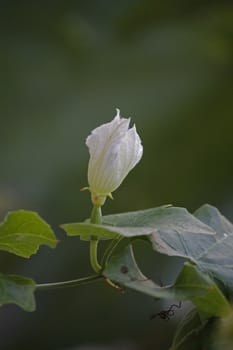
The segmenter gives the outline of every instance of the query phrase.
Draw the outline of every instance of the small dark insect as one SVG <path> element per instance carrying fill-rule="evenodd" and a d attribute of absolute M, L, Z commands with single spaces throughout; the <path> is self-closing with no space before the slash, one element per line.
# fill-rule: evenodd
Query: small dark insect
<path fill-rule="evenodd" d="M 159 313 L 155 314 L 150 317 L 151 320 L 157 317 L 159 317 L 159 318 L 164 320 L 169 321 L 171 317 L 173 317 L 175 314 L 175 310 L 173 309 L 180 309 L 182 305 L 182 304 L 180 300 L 178 304 L 173 304 L 168 308 L 170 309 L 160 311 Z"/>

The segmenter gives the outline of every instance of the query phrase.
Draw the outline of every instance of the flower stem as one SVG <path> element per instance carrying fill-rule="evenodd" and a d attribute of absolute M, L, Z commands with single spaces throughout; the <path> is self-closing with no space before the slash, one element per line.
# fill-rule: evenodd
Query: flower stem
<path fill-rule="evenodd" d="M 101 265 L 98 262 L 97 252 L 98 244 L 99 240 L 94 237 L 90 239 L 90 263 L 92 267 L 95 272 L 100 273 L 102 269 Z"/>
<path fill-rule="evenodd" d="M 73 280 L 60 282 L 51 283 L 39 284 L 36 285 L 36 289 L 39 290 L 57 289 L 60 288 L 74 287 L 79 285 L 97 281 L 103 278 L 101 275 L 94 275 L 90 276 Z"/>
<path fill-rule="evenodd" d="M 98 262 L 98 258 L 97 254 L 98 244 L 99 241 L 97 237 L 93 236 L 92 235 L 90 242 L 90 262 L 92 267 L 95 272 L 100 273 L 102 269 L 101 265 Z M 102 224 L 102 218 L 101 207 L 93 206 L 92 212 L 91 215 L 90 222 L 94 224 Z"/>
<path fill-rule="evenodd" d="M 91 214 L 90 222 L 94 224 L 100 224 L 101 226 L 102 222 L 102 216 L 101 207 L 93 206 L 93 208 Z"/>

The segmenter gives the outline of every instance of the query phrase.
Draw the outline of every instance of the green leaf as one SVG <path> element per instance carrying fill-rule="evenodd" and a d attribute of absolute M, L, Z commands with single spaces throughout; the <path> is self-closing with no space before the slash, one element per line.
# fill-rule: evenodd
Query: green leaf
<path fill-rule="evenodd" d="M 228 350 L 232 350 L 233 348 L 233 313 L 232 313 L 225 318 L 218 320 L 217 324 L 215 328 L 216 331 L 215 331 L 213 339 L 215 345 L 214 349 L 217 350 L 223 350 L 221 349 Z"/>
<path fill-rule="evenodd" d="M 33 280 L 21 276 L 11 275 L 6 275 L 0 274 L 0 304 L 9 304 L 13 303 L 19 306 L 26 311 L 35 311 L 35 306 L 34 291 L 36 286 Z"/>
<path fill-rule="evenodd" d="M 231 309 L 230 306 L 224 296 L 209 276 L 204 274 L 194 265 L 189 263 L 185 263 L 182 270 L 178 276 L 174 284 L 161 287 L 142 274 L 137 265 L 132 250 L 132 246 L 126 246 L 116 255 L 114 255 L 109 259 L 103 272 L 106 277 L 121 285 L 135 290 L 156 298 L 162 298 L 176 300 L 191 300 L 202 313 L 206 317 L 214 315 L 215 316 L 223 316 L 229 313 Z"/>
<path fill-rule="evenodd" d="M 202 222 L 189 213 L 186 209 L 169 206 L 161 206 L 163 207 L 154 208 L 146 210 L 126 213 L 103 216 L 103 225 L 97 225 L 89 223 L 90 222 L 64 224 L 60 226 L 66 231 L 68 235 L 80 235 L 82 240 L 90 240 L 91 236 L 95 236 L 101 239 L 115 239 L 120 235 L 126 237 L 133 237 L 146 236 L 161 231 L 169 232 L 171 234 L 181 233 L 184 234 L 190 233 L 199 234 L 214 234 L 213 230 Z"/>
<path fill-rule="evenodd" d="M 5 218 L 5 220 L 0 225 L 0 250 L 4 250 L 22 257 L 28 258 L 33 254 L 37 252 L 39 246 L 43 244 L 51 247 L 55 247 L 57 243 L 56 239 L 53 232 L 51 228 L 37 213 L 30 211 L 18 210 L 20 211 L 9 212 Z"/>
<path fill-rule="evenodd" d="M 215 235 L 189 235 L 182 233 L 172 234 L 166 231 L 160 231 L 152 234 L 150 237 L 153 246 L 155 250 L 167 255 L 174 256 L 182 256 L 192 261 L 203 270 L 209 273 L 224 284 L 233 293 L 233 225 L 215 208 L 209 205 L 204 205 L 193 214 L 202 222 L 215 232 Z"/>
<path fill-rule="evenodd" d="M 187 350 L 185 349 L 194 350 L 198 350 L 203 347 L 201 347 L 201 339 L 199 336 L 200 333 L 203 329 L 207 323 L 207 321 L 202 321 L 197 310 L 198 309 L 191 309 L 193 310 L 189 311 L 179 323 L 176 330 L 170 350 Z"/>
<path fill-rule="evenodd" d="M 118 234 L 119 233 L 115 232 L 113 231 L 115 230 L 110 227 L 109 228 L 106 226 L 88 223 L 71 223 L 69 224 L 64 224 L 60 226 L 63 230 L 64 229 L 68 236 L 74 236 L 79 235 L 81 240 L 90 240 L 92 235 L 93 236 L 97 237 L 100 239 L 113 239 L 117 238 Z"/>

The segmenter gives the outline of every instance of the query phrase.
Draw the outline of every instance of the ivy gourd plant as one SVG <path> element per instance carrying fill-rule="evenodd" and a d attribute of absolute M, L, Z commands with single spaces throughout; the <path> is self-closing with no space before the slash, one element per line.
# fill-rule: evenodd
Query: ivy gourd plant
<path fill-rule="evenodd" d="M 194 334 L 202 333 L 210 329 L 210 321 L 221 319 L 232 318 L 231 300 L 233 293 L 233 224 L 226 219 L 217 209 L 210 205 L 204 205 L 192 214 L 185 209 L 168 205 L 150 209 L 112 215 L 102 216 L 101 209 L 108 197 L 112 199 L 112 194 L 120 185 L 127 175 L 141 159 L 143 152 L 141 141 L 135 127 L 129 128 L 130 119 L 122 118 L 119 109 L 113 120 L 96 128 L 87 138 L 86 143 L 89 149 L 90 157 L 88 168 L 88 186 L 82 189 L 90 191 L 93 207 L 90 219 L 83 222 L 61 224 L 62 229 L 70 236 L 80 236 L 80 240 L 87 241 L 90 247 L 90 263 L 94 271 L 93 275 L 74 280 L 54 283 L 38 284 L 30 278 L 21 276 L 0 274 L 0 304 L 15 303 L 26 311 L 34 311 L 36 307 L 34 295 L 35 290 L 43 290 L 57 288 L 64 288 L 101 280 L 116 289 L 129 288 L 157 299 L 167 299 L 179 301 L 190 300 L 194 307 L 184 318 L 180 323 L 174 337 L 171 349 L 175 350 L 188 348 L 192 341 Z M 36 253 L 41 244 L 54 248 L 58 242 L 50 226 L 36 212 L 19 210 L 7 214 L 0 226 L 0 249 L 22 257 L 27 258 Z M 172 257 L 181 257 L 185 259 L 183 266 L 173 284 L 161 286 L 142 273 L 135 259 L 133 248 L 135 240 L 145 240 L 149 242 L 153 250 L 167 256 L 171 262 Z M 108 240 L 108 245 L 100 260 L 98 256 L 98 245 L 102 240 Z"/>

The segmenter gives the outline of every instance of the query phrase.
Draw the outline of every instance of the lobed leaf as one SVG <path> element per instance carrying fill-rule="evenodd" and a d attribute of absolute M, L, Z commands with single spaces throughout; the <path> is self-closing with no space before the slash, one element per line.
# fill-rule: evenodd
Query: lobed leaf
<path fill-rule="evenodd" d="M 13 275 L 6 275 L 0 274 L 0 304 L 9 304 L 13 303 L 17 305 L 26 311 L 35 311 L 35 304 L 34 293 L 36 286 L 33 280 L 25 277 Z"/>
<path fill-rule="evenodd" d="M 224 284 L 232 294 L 233 290 L 233 224 L 228 221 L 217 209 L 209 205 L 204 205 L 194 213 L 195 217 L 206 225 L 215 232 L 215 235 L 202 235 L 198 234 L 194 235 L 188 235 L 180 233 L 172 234 L 166 231 L 162 231 L 154 233 L 150 236 L 153 248 L 161 253 L 172 256 L 182 256 L 193 262 L 207 273 L 209 273 Z"/>
<path fill-rule="evenodd" d="M 176 300 L 191 300 L 196 306 L 201 313 L 207 317 L 214 315 L 215 316 L 223 316 L 228 314 L 231 310 L 230 306 L 224 296 L 209 276 L 204 274 L 194 265 L 189 263 L 185 263 L 174 284 L 161 287 L 141 273 L 136 263 L 131 246 L 126 246 L 116 255 L 109 259 L 103 273 L 106 277 L 123 286 L 138 291 L 156 298 L 162 298 Z"/>
<path fill-rule="evenodd" d="M 51 247 L 56 247 L 57 241 L 51 228 L 37 213 L 30 211 L 18 210 L 20 211 L 9 212 L 5 218 L 5 219 L 0 225 L 0 250 L 4 250 L 17 255 L 25 258 L 29 258 L 32 254 L 36 253 L 40 245 L 44 244 Z"/>
<path fill-rule="evenodd" d="M 98 237 L 100 239 L 113 239 L 117 238 L 118 234 L 114 228 L 106 226 L 88 223 L 71 223 L 69 224 L 64 224 L 60 226 L 63 230 L 64 229 L 68 236 L 74 236 L 79 235 L 81 240 L 90 240 L 92 236 Z"/>
<path fill-rule="evenodd" d="M 64 224 L 60 226 L 66 231 L 68 235 L 80 235 L 81 239 L 86 240 L 90 240 L 92 235 L 102 239 L 115 239 L 120 235 L 126 237 L 132 237 L 147 236 L 162 231 L 168 232 L 171 234 L 176 234 L 177 232 L 183 234 L 193 233 L 198 234 L 214 234 L 214 231 L 209 227 L 189 213 L 186 209 L 169 206 L 164 206 L 145 210 L 120 214 L 108 215 L 103 217 L 103 225 L 97 225 L 89 223 L 90 222 Z"/>

